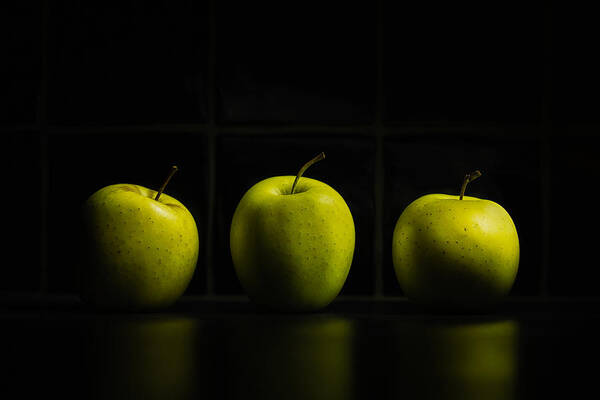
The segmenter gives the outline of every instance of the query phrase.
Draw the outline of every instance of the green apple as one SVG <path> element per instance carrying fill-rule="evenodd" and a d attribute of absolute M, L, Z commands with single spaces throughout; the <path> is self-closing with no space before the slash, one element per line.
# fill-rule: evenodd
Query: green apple
<path fill-rule="evenodd" d="M 81 296 L 84 301 L 99 308 L 109 308 L 131 310 L 153 310 L 166 308 L 172 304 L 184 293 L 195 271 L 199 248 L 198 231 L 193 217 L 183 204 L 162 191 L 177 168 L 173 167 L 172 172 L 158 192 L 141 186 L 130 184 L 118 184 L 106 186 L 90 196 L 84 204 L 83 211 L 85 246 L 85 260 L 81 268 Z"/>
<path fill-rule="evenodd" d="M 322 153 L 302 167 L 296 176 L 277 176 L 260 181 L 249 189 L 240 200 L 232 219 L 230 234 L 230 247 L 235 270 L 241 284 L 250 298 L 257 303 L 272 308 L 291 311 L 314 311 L 327 306 L 339 293 L 345 282 L 352 262 L 355 242 L 354 222 L 350 211 L 342 196 L 327 184 L 314 179 L 300 178 L 308 166 L 325 157 Z"/>
<path fill-rule="evenodd" d="M 508 212 L 494 201 L 464 196 L 466 184 L 482 174 L 478 171 L 466 176 L 459 195 L 429 194 L 416 199 L 401 214 L 394 229 L 392 249 L 395 272 L 399 283 L 406 296 L 411 300 L 426 306 L 443 309 L 480 309 L 493 305 L 509 293 L 515 281 L 519 262 L 519 241 L 516 228 Z"/>

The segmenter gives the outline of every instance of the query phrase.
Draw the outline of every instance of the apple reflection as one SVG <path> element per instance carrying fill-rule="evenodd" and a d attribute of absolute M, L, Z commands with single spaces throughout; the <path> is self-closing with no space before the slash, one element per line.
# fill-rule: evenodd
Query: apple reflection
<path fill-rule="evenodd" d="M 196 344 L 199 327 L 197 320 L 179 317 L 153 316 L 143 316 L 138 318 L 98 320 L 94 322 L 87 351 L 91 380 L 88 389 L 91 393 L 86 397 L 104 399 L 138 398 L 151 399 L 177 399 L 190 398 L 198 386 L 199 369 Z"/>
<path fill-rule="evenodd" d="M 355 330 L 353 321 L 337 318 L 320 318 L 305 317 L 280 320 L 258 321 L 249 321 L 233 326 L 229 338 L 227 359 L 229 374 L 226 384 L 227 398 L 294 399 L 352 399 L 354 394 L 354 361 L 353 350 Z"/>
<path fill-rule="evenodd" d="M 518 324 L 512 320 L 493 320 L 489 321 L 455 322 L 447 321 L 423 321 L 399 324 L 394 327 L 394 353 L 399 357 L 395 363 L 394 374 L 393 392 L 399 394 L 409 394 L 422 398 L 469 399 L 511 399 L 516 397 L 517 390 L 518 358 Z"/>

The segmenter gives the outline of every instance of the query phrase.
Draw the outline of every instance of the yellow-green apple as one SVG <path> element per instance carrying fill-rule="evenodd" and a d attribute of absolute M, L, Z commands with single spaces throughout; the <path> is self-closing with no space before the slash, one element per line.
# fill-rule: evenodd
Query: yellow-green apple
<path fill-rule="evenodd" d="M 230 248 L 236 274 L 245 291 L 252 300 L 259 304 L 276 309 L 291 311 L 313 311 L 325 307 L 338 295 L 346 280 L 353 258 L 355 239 L 354 223 L 350 210 L 341 195 L 329 185 L 314 179 L 300 178 L 305 170 L 315 162 L 324 158 L 324 152 L 303 166 L 296 176 L 277 176 L 260 181 L 249 189 L 240 200 L 232 219 L 230 234 Z"/>
<path fill-rule="evenodd" d="M 393 263 L 398 281 L 406 296 L 411 300 L 426 306 L 441 309 L 482 309 L 492 305 L 508 294 L 514 283 L 518 268 L 520 251 L 517 230 L 508 212 L 500 205 L 492 201 L 463 195 L 466 185 L 482 174 L 477 171 L 466 176 L 459 195 L 435 194 L 424 195 L 409 204 L 399 217 L 394 230 L 392 247 Z"/>
<path fill-rule="evenodd" d="M 195 271 L 199 248 L 198 232 L 194 218 L 183 204 L 162 191 L 177 168 L 173 167 L 166 181 L 158 192 L 144 187 L 132 184 L 116 184 L 103 187 L 88 198 L 83 207 L 83 215 L 85 243 L 85 259 L 81 266 L 81 296 L 84 301 L 99 308 L 109 308 L 129 310 L 153 310 L 166 308 L 172 304 L 184 293 Z"/>

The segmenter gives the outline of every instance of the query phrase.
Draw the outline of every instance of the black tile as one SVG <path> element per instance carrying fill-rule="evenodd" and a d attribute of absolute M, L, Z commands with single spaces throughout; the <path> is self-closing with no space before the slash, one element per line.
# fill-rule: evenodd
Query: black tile
<path fill-rule="evenodd" d="M 598 94 L 600 90 L 600 78 L 598 74 L 600 64 L 594 50 L 600 37 L 600 28 L 596 21 L 596 14 L 584 5 L 571 5 L 566 1 L 555 8 L 552 18 L 552 89 L 552 119 L 557 122 L 564 123 L 600 122 L 600 116 L 598 112 L 600 105 Z"/>
<path fill-rule="evenodd" d="M 41 1 L 12 1 L 3 3 L 3 9 L 1 17 L 3 27 L 6 28 L 0 39 L 0 44 L 3 50 L 3 59 L 0 71 L 3 92 L 0 98 L 0 124 L 32 123 L 36 121 L 41 84 L 42 37 L 41 32 L 42 22 Z"/>
<path fill-rule="evenodd" d="M 541 116 L 544 44 L 543 39 L 543 13 L 539 2 L 448 2 L 434 6 L 424 2 L 402 2 L 384 1 L 384 88 L 386 99 L 385 119 L 389 121 L 475 121 L 514 122 L 537 121 Z"/>
<path fill-rule="evenodd" d="M 540 161 L 537 141 L 502 138 L 487 138 L 470 135 L 447 134 L 422 137 L 386 139 L 384 154 L 385 171 L 384 184 L 385 188 L 383 232 L 384 242 L 384 293 L 392 295 L 402 294 L 393 269 L 391 249 L 394 227 L 401 213 L 413 201 L 424 194 L 433 193 L 458 194 L 464 175 L 478 169 L 483 173 L 482 177 L 468 186 L 466 195 L 492 200 L 504 207 L 511 216 L 516 226 L 520 242 L 520 261 L 518 275 L 511 293 L 521 295 L 539 295 L 541 261 Z"/>
<path fill-rule="evenodd" d="M 251 186 L 268 177 L 283 175 L 295 175 L 303 164 L 323 150 L 326 154 L 326 159 L 313 166 L 306 172 L 306 176 L 322 181 L 330 185 L 344 198 L 350 209 L 354 220 L 356 235 L 354 258 L 346 283 L 340 294 L 371 294 L 373 286 L 373 249 L 374 211 L 373 188 L 374 158 L 374 141 L 368 138 L 356 137 L 313 136 L 276 137 L 268 136 L 224 136 L 218 141 L 215 234 L 215 285 L 217 293 L 232 294 L 243 294 L 232 263 L 229 246 L 229 232 L 234 211 L 243 195 Z"/>
<path fill-rule="evenodd" d="M 42 225 L 41 200 L 41 153 L 40 136 L 36 133 L 21 132 L 7 135 L 3 135 L 2 141 L 6 148 L 5 154 L 8 158 L 3 178 L 3 184 L 5 208 L 5 218 L 3 246 L 6 258 L 3 277 L 0 284 L 0 289 L 22 291 L 40 290 L 41 274 L 41 231 Z"/>
<path fill-rule="evenodd" d="M 375 97 L 376 46 L 375 3 L 366 1 L 346 3 L 341 7 L 335 3 L 312 1 L 292 4 L 260 1 L 256 2 L 219 1 L 217 5 L 217 80 L 220 102 L 219 119 L 228 122 L 258 121 L 262 122 L 339 123 L 363 122 L 372 120 Z"/>
<path fill-rule="evenodd" d="M 194 217 L 199 231 L 200 249 L 196 271 L 186 294 L 202 294 L 205 289 L 204 245 L 206 213 L 205 209 L 207 180 L 205 172 L 206 140 L 204 136 L 193 134 L 170 134 L 148 133 L 122 134 L 113 133 L 88 135 L 56 134 L 49 138 L 50 181 L 48 198 L 49 208 L 49 273 L 49 290 L 53 292 L 77 292 L 77 272 L 80 243 L 79 236 L 74 234 L 79 228 L 81 206 L 90 195 L 104 186 L 117 183 L 131 183 L 155 189 L 159 188 L 173 164 L 180 168 L 169 184 L 165 192 L 182 202 Z"/>
<path fill-rule="evenodd" d="M 592 189 L 600 179 L 597 151 L 600 141 L 594 137 L 565 136 L 554 138 L 551 142 L 550 223 L 550 254 L 549 283 L 550 293 L 554 295 L 583 296 L 600 295 L 600 289 L 597 284 L 600 274 L 597 265 L 597 253 L 598 245 L 595 230 L 600 223 L 600 217 L 595 207 L 595 195 Z"/>
<path fill-rule="evenodd" d="M 56 123 L 74 124 L 79 123 L 142 123 L 165 122 L 196 122 L 205 120 L 206 57 L 208 45 L 207 3 L 194 1 L 176 2 L 160 1 L 149 3 L 122 1 L 117 6 L 102 2 L 87 3 L 71 2 L 51 3 L 50 11 L 49 98 L 49 119 Z"/>

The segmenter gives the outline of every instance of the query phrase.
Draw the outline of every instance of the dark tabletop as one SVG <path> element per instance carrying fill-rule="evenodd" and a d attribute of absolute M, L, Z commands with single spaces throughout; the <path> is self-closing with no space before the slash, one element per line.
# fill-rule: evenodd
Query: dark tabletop
<path fill-rule="evenodd" d="M 0 322 L 3 335 L 2 358 L 9 371 L 3 374 L 0 390 L 17 393 L 19 398 L 59 395 L 63 398 L 226 399 L 354 399 L 421 398 L 478 399 L 553 398 L 559 395 L 576 398 L 594 388 L 598 380 L 597 364 L 600 353 L 600 301 L 587 299 L 558 299 L 548 300 L 513 298 L 486 313 L 442 314 L 420 309 L 403 299 L 383 300 L 339 299 L 322 312 L 306 314 L 286 314 L 258 308 L 243 298 L 224 299 L 184 298 L 169 310 L 157 313 L 130 313 L 96 312 L 85 308 L 75 296 L 3 296 L 0 306 Z"/>

